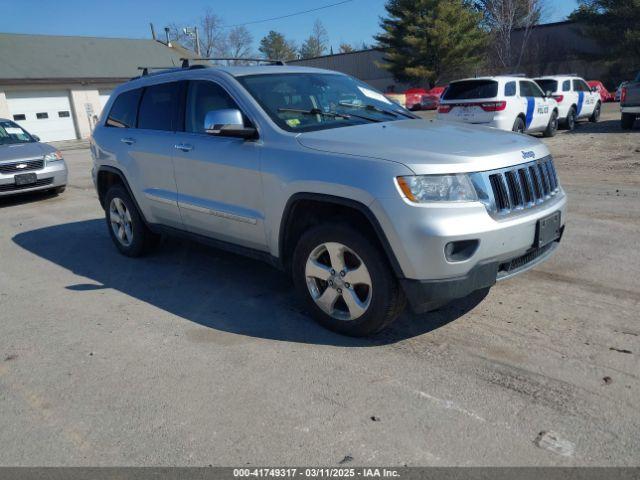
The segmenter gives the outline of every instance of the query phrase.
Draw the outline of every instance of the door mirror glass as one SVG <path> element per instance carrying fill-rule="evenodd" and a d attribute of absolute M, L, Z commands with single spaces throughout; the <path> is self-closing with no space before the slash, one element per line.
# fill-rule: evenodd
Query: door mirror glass
<path fill-rule="evenodd" d="M 208 134 L 215 136 L 233 137 L 249 139 L 256 138 L 257 134 L 257 129 L 250 127 L 245 127 L 242 113 L 236 109 L 221 109 L 207 112 L 204 121 L 204 131 Z"/>
<path fill-rule="evenodd" d="M 33 139 L 37 142 L 40 142 L 40 137 L 34 134 L 31 135 Z"/>
<path fill-rule="evenodd" d="M 551 98 L 553 95 L 553 93 L 552 92 L 548 90 L 549 91 L 546 91 L 545 95 L 547 98 Z"/>

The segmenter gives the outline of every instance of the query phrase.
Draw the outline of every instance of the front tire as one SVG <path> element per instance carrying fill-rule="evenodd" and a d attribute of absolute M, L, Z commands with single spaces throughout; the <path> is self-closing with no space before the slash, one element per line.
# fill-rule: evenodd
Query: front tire
<path fill-rule="evenodd" d="M 405 296 L 382 251 L 367 238 L 349 226 L 341 224 L 325 224 L 310 229 L 302 235 L 295 249 L 292 265 L 293 280 L 299 294 L 314 319 L 326 328 L 339 333 L 356 337 L 372 335 L 382 330 L 394 321 L 404 309 L 406 302 Z"/>
<path fill-rule="evenodd" d="M 589 119 L 589 122 L 593 123 L 597 123 L 599 121 L 601 114 L 601 102 L 598 102 L 592 114 Z"/>
<path fill-rule="evenodd" d="M 636 119 L 636 115 L 634 114 L 623 113 L 622 115 L 621 122 L 621 126 L 623 130 L 632 130 Z"/>
<path fill-rule="evenodd" d="M 552 114 L 547 127 L 543 133 L 543 136 L 547 138 L 555 136 L 557 132 L 558 126 L 558 114 L 555 110 Z"/>
<path fill-rule="evenodd" d="M 119 184 L 111 187 L 108 191 L 105 198 L 105 212 L 107 227 L 112 240 L 118 249 L 123 255 L 131 257 L 140 257 L 152 250 L 158 244 L 159 236 L 150 231 L 144 222 L 140 213 L 124 186 Z"/>

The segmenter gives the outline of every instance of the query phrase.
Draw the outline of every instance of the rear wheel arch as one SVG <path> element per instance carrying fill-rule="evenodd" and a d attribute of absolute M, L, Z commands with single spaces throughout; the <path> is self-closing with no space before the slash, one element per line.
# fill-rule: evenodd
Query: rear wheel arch
<path fill-rule="evenodd" d="M 373 212 L 365 205 L 355 200 L 330 195 L 313 193 L 298 193 L 290 197 L 285 207 L 279 231 L 279 256 L 282 267 L 289 271 L 294 251 L 298 241 L 305 231 L 325 221 L 333 221 L 353 225 L 374 242 L 381 250 L 396 276 L 400 279 L 404 277 L 402 270 L 383 230 Z"/>
<path fill-rule="evenodd" d="M 119 184 L 123 185 L 137 209 L 144 223 L 149 226 L 147 221 L 126 178 L 125 174 L 120 170 L 114 167 L 108 166 L 103 166 L 99 168 L 97 176 L 97 190 L 100 203 L 104 210 L 106 209 L 105 200 L 107 193 L 112 186 Z"/>

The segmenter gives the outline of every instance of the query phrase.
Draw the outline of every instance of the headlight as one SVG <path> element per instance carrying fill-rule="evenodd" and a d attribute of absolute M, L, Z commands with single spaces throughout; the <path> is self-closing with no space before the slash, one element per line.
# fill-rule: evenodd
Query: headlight
<path fill-rule="evenodd" d="M 401 190 L 409 200 L 416 203 L 437 202 L 470 202 L 478 200 L 478 196 L 476 191 L 469 176 L 465 174 L 454 174 L 450 175 L 430 175 L 397 177 L 397 181 Z"/>
<path fill-rule="evenodd" d="M 62 156 L 61 152 L 57 151 L 44 155 L 44 159 L 47 164 L 50 163 L 63 160 L 63 156 Z"/>

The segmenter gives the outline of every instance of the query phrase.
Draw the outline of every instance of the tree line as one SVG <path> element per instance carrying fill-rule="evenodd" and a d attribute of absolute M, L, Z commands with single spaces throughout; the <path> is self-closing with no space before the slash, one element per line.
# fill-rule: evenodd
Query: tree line
<path fill-rule="evenodd" d="M 386 14 L 380 21 L 380 33 L 375 36 L 375 46 L 385 50 L 385 61 L 380 66 L 390 71 L 399 82 L 419 85 L 436 85 L 446 76 L 476 72 L 485 67 L 515 72 L 522 67 L 529 39 L 534 26 L 545 20 L 553 3 L 548 0 L 388 0 L 385 6 Z M 298 45 L 282 33 L 272 30 L 258 42 L 257 54 L 253 49 L 253 37 L 245 26 L 226 28 L 221 18 L 210 10 L 206 10 L 198 22 L 201 55 L 208 57 L 224 57 L 247 58 L 258 55 L 264 58 L 283 60 L 318 57 L 332 52 L 327 32 L 321 21 L 316 20 L 308 38 Z M 607 53 L 600 59 L 614 67 L 626 62 L 633 68 L 640 67 L 640 0 L 578 0 L 578 7 L 568 18 L 576 22 L 584 35 L 601 43 Z M 170 26 L 171 38 L 194 50 L 196 41 L 175 24 Z M 369 47 L 363 43 L 362 47 L 345 44 L 340 45 L 339 52 L 344 53 Z M 519 41 L 514 45 L 512 33 L 519 30 Z"/>
<path fill-rule="evenodd" d="M 326 29 L 320 20 L 316 20 L 308 38 L 299 45 L 279 32 L 272 30 L 259 41 L 257 52 L 254 51 L 254 38 L 245 26 L 226 27 L 222 18 L 210 9 L 206 9 L 196 23 L 198 30 L 198 47 L 193 32 L 186 32 L 181 24 L 174 23 L 169 26 L 170 40 L 179 43 L 189 49 L 200 52 L 203 57 L 250 58 L 258 56 L 271 59 L 287 61 L 291 60 L 317 57 L 333 52 Z M 343 53 L 351 52 L 361 48 L 369 48 L 363 43 L 361 47 L 341 42 L 338 52 Z"/>

